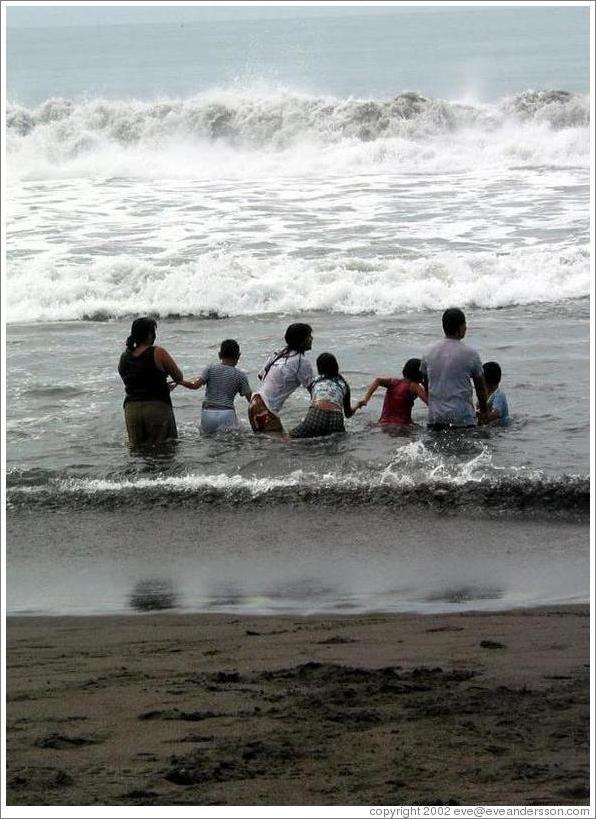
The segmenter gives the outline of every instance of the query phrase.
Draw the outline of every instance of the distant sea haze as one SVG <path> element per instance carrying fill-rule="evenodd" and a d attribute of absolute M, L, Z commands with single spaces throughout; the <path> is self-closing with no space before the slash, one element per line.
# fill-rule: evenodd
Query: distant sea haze
<path fill-rule="evenodd" d="M 347 8 L 180 8 L 47 8 L 7 10 L 8 100 L 30 107 L 56 96 L 78 100 L 98 98 L 153 101 L 161 97 L 186 99 L 209 90 L 225 88 L 282 87 L 310 95 L 389 99 L 405 91 L 418 92 L 433 98 L 489 102 L 527 90 L 563 89 L 582 94 L 589 93 L 589 7 L 480 7 L 439 7 Z M 126 21 L 133 14 L 142 24 Z"/>

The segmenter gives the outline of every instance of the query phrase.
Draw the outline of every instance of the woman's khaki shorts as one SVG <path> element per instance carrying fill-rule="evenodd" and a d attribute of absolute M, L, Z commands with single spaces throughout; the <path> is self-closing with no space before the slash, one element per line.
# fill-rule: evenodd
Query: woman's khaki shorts
<path fill-rule="evenodd" d="M 139 401 L 137 402 L 127 402 L 124 407 L 125 420 L 130 446 L 154 445 L 168 440 L 177 438 L 177 429 L 172 406 L 162 401 Z"/>

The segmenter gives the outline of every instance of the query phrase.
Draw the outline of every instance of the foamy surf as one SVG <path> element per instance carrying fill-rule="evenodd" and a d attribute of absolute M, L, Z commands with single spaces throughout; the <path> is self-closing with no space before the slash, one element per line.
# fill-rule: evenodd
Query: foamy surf
<path fill-rule="evenodd" d="M 160 262 L 124 257 L 93 259 L 83 266 L 44 254 L 24 263 L 15 260 L 9 269 L 8 318 L 10 322 L 100 320 L 149 313 L 159 316 L 225 316 L 322 311 L 349 314 L 371 313 L 392 314 L 401 310 L 414 311 L 440 309 L 447 303 L 493 309 L 511 306 L 546 303 L 586 297 L 590 294 L 590 270 L 589 247 L 520 251 L 500 255 L 496 253 L 442 253 L 419 259 L 346 259 L 342 261 L 310 261 L 293 258 L 256 258 L 246 253 L 206 253 L 190 263 L 168 263 L 167 257 Z"/>
<path fill-rule="evenodd" d="M 564 91 L 527 91 L 493 105 L 465 104 L 427 97 L 417 93 L 403 93 L 389 100 L 308 96 L 290 90 L 265 93 L 223 89 L 208 91 L 186 99 L 165 99 L 158 101 L 91 99 L 86 102 L 52 98 L 33 110 L 13 103 L 7 109 L 7 148 L 11 175 L 24 179 L 118 176 L 144 178 L 252 178 L 275 174 L 287 176 L 309 173 L 344 173 L 351 170 L 382 171 L 445 171 L 533 165 L 589 167 L 589 97 Z"/>
<path fill-rule="evenodd" d="M 540 473 L 487 468 L 490 457 L 485 453 L 450 475 L 444 465 L 431 466 L 424 477 L 408 473 L 407 466 L 397 469 L 392 464 L 375 476 L 337 473 L 315 473 L 299 470 L 286 475 L 264 477 L 221 474 L 193 474 L 182 476 L 139 477 L 132 480 L 52 478 L 45 484 L 10 486 L 7 497 L 10 508 L 33 509 L 110 509 L 157 505 L 162 508 L 195 508 L 202 505 L 261 505 L 312 504 L 316 507 L 360 507 L 377 506 L 395 510 L 425 507 L 448 513 L 465 512 L 473 514 L 505 516 L 509 518 L 538 515 L 582 519 L 589 513 L 589 479 L 581 476 L 546 477 Z"/>

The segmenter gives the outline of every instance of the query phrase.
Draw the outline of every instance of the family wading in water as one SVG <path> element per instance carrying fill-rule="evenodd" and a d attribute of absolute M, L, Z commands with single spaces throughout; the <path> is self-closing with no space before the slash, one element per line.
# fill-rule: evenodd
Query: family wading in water
<path fill-rule="evenodd" d="M 421 359 L 411 357 L 404 365 L 401 377 L 386 376 L 374 378 L 361 400 L 353 404 L 349 385 L 340 372 L 337 360 L 330 352 L 321 353 L 316 360 L 316 374 L 307 355 L 313 343 L 312 328 L 306 323 L 293 323 L 286 329 L 283 349 L 270 355 L 257 377 L 261 385 L 253 394 L 246 374 L 237 367 L 241 354 L 238 342 L 231 339 L 222 341 L 218 362 L 205 367 L 195 380 L 188 381 L 170 354 L 156 343 L 156 320 L 144 317 L 134 321 L 117 369 L 125 385 L 124 414 L 129 441 L 132 446 L 151 445 L 178 437 L 170 393 L 179 385 L 191 390 L 205 389 L 201 415 L 201 431 L 205 434 L 240 427 L 234 406 L 237 394 L 247 399 L 249 421 L 254 432 L 287 435 L 291 438 L 315 438 L 345 431 L 344 420 L 366 405 L 379 387 L 386 390 L 379 424 L 411 426 L 414 402 L 418 398 L 428 406 L 428 427 L 433 430 L 470 428 L 482 424 L 507 424 L 509 417 L 506 395 L 500 390 L 501 368 L 497 362 L 481 363 L 478 353 L 463 342 L 466 331 L 466 317 L 459 308 L 450 308 L 442 314 L 444 338 L 429 349 Z M 304 419 L 286 434 L 279 414 L 287 400 L 299 386 L 309 390 L 311 401 Z M 478 407 L 474 406 L 472 384 L 476 394 Z"/>

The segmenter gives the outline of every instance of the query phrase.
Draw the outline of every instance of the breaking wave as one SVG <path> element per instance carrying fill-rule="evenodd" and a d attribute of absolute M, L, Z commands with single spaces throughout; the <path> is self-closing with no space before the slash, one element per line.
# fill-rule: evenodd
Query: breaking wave
<path fill-rule="evenodd" d="M 200 504 L 218 505 L 309 503 L 328 506 L 380 505 L 385 508 L 430 507 L 443 513 L 469 513 L 492 514 L 508 517 L 540 515 L 575 519 L 589 516 L 590 496 L 589 478 L 581 476 L 506 475 L 481 477 L 474 474 L 474 464 L 454 477 L 439 471 L 420 480 L 406 473 L 398 474 L 388 469 L 373 477 L 333 473 L 319 474 L 297 470 L 287 475 L 271 477 L 244 477 L 240 475 L 194 475 L 117 480 L 101 479 L 50 478 L 47 482 L 28 484 L 26 477 L 7 491 L 8 508 L 91 509 L 111 509 L 143 505 L 194 508 Z"/>
<path fill-rule="evenodd" d="M 10 103 L 7 110 L 7 149 L 12 172 L 21 178 L 122 175 L 143 176 L 242 176 L 272 172 L 298 174 L 307 171 L 341 171 L 349 167 L 391 166 L 402 170 L 431 169 L 440 171 L 487 165 L 544 164 L 587 167 L 589 160 L 589 97 L 565 91 L 527 91 L 493 105 L 474 105 L 429 98 L 418 93 L 403 93 L 390 100 L 319 97 L 288 91 L 258 93 L 223 89 L 202 93 L 187 99 L 170 99 L 151 102 L 97 99 L 80 102 L 51 98 L 34 110 Z"/>
<path fill-rule="evenodd" d="M 351 314 L 367 313 L 391 314 L 399 310 L 441 309 L 448 302 L 490 309 L 517 305 L 534 304 L 586 297 L 590 292 L 590 267 L 589 248 L 522 250 L 500 255 L 495 253 L 438 253 L 430 259 L 349 259 L 338 261 L 313 262 L 289 257 L 256 258 L 246 254 L 207 253 L 190 263 L 171 265 L 124 257 L 97 259 L 85 267 L 41 258 L 30 262 L 11 274 L 8 295 L 8 315 L 11 322 L 74 320 L 109 320 L 147 312 L 163 318 L 184 316 L 217 317 L 273 313 L 293 313 L 323 311 Z"/>

